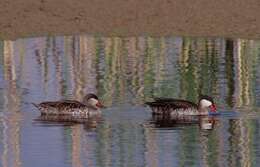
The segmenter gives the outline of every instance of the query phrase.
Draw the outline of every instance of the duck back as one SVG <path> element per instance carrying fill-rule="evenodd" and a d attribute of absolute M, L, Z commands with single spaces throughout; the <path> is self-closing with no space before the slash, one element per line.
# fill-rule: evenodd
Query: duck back
<path fill-rule="evenodd" d="M 175 116 L 178 115 L 197 115 L 199 114 L 198 107 L 195 103 L 188 101 L 179 99 L 169 98 L 155 98 L 153 102 L 146 102 L 147 105 L 151 107 L 153 114 L 158 115 L 158 114 Z"/>
<path fill-rule="evenodd" d="M 99 110 L 95 109 L 80 102 L 72 100 L 65 100 L 63 101 L 45 102 L 43 102 L 39 104 L 34 104 L 40 111 L 42 115 L 82 115 L 89 116 L 92 114 L 99 113 Z"/>

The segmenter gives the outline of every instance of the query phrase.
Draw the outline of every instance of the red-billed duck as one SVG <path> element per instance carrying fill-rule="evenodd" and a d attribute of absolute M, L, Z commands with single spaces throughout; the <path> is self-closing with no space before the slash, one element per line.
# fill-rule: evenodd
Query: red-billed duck
<path fill-rule="evenodd" d="M 51 101 L 43 102 L 39 104 L 32 104 L 35 106 L 39 109 L 42 115 L 66 115 L 79 116 L 83 116 L 88 117 L 93 115 L 97 115 L 101 113 L 100 108 L 104 107 L 103 106 L 96 95 L 91 93 L 89 94 L 88 94 L 84 97 L 82 102 L 81 102 L 74 100 Z"/>
<path fill-rule="evenodd" d="M 155 98 L 153 102 L 148 102 L 144 103 L 151 107 L 153 114 L 168 115 L 172 116 L 181 115 L 208 115 L 211 113 L 217 113 L 216 111 L 216 107 L 212 97 L 211 97 L 204 95 L 199 99 L 199 100 L 198 104 L 188 101 L 179 99 L 167 98 Z"/>

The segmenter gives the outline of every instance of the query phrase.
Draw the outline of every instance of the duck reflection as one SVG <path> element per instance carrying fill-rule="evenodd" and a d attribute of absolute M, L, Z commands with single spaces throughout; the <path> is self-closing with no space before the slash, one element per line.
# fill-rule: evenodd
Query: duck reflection
<path fill-rule="evenodd" d="M 155 127 L 156 128 L 168 128 L 184 126 L 198 125 L 200 129 L 205 130 L 213 130 L 217 121 L 217 117 L 213 116 L 182 116 L 168 117 L 166 118 L 162 116 L 158 115 L 153 115 L 152 119 L 151 120 L 151 125 L 152 123 Z"/>
<path fill-rule="evenodd" d="M 85 139 L 84 138 L 83 131 L 88 132 L 92 132 L 96 130 L 99 123 L 101 123 L 103 120 L 101 116 L 98 116 L 87 118 L 80 117 L 68 115 L 42 115 L 40 116 L 34 120 L 35 122 L 38 126 L 63 126 L 65 130 L 66 129 L 67 129 L 70 135 L 69 135 L 71 140 L 69 140 L 68 145 L 70 145 L 71 150 L 69 152 L 69 158 L 71 162 L 72 167 L 84 167 L 83 163 L 84 161 L 81 156 L 83 151 L 82 149 L 85 144 L 83 144 Z"/>
<path fill-rule="evenodd" d="M 96 128 L 99 123 L 103 121 L 102 117 L 101 116 L 97 116 L 89 118 L 78 117 L 76 116 L 62 115 L 56 116 L 58 115 L 42 115 L 35 119 L 35 122 L 40 124 L 42 126 L 46 125 L 47 126 L 51 125 L 55 125 L 59 124 L 65 126 L 70 126 L 79 124 L 83 124 L 85 130 L 92 130 Z"/>

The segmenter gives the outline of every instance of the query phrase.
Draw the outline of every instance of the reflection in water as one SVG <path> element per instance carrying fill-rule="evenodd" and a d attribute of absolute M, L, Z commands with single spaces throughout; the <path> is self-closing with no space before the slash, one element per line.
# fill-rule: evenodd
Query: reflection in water
<path fill-rule="evenodd" d="M 83 166 L 81 160 L 81 155 L 80 157 L 81 153 L 81 126 L 77 125 L 76 125 L 71 128 L 72 132 L 71 130 L 72 142 L 72 166 L 75 167 L 81 167 Z"/>
<path fill-rule="evenodd" d="M 94 129 L 97 127 L 98 123 L 102 122 L 103 120 L 101 116 L 98 116 L 94 117 L 94 116 L 90 118 L 84 118 L 75 116 L 65 115 L 41 115 L 34 119 L 34 123 L 38 124 L 53 125 L 57 124 L 66 125 L 64 126 L 69 125 L 69 126 L 72 125 L 83 124 L 85 129 L 89 130 Z"/>
<path fill-rule="evenodd" d="M 161 115 L 153 115 L 151 122 L 151 125 L 153 125 L 157 128 L 165 128 L 178 127 L 194 125 L 198 125 L 202 130 L 211 130 L 213 129 L 218 118 L 217 117 L 207 116 L 189 116 L 185 115 L 181 116 L 173 116 L 169 118 L 166 118 Z"/>
<path fill-rule="evenodd" d="M 213 130 L 215 125 L 218 120 L 218 117 L 200 116 L 202 117 L 194 116 L 172 117 L 168 119 L 162 117 L 157 115 L 158 116 L 153 116 L 152 120 L 149 123 L 148 129 L 149 135 L 147 135 L 147 143 L 152 143 L 154 144 L 149 144 L 148 148 L 149 156 L 147 157 L 155 160 L 160 159 L 161 156 L 165 156 L 171 160 L 174 155 L 167 155 L 172 153 L 172 149 L 178 148 L 177 154 L 180 154 L 182 159 L 173 159 L 172 162 L 167 159 L 164 161 L 169 161 L 166 166 L 172 166 L 172 164 L 180 164 L 180 163 L 184 166 L 193 164 L 193 166 L 197 162 L 201 163 L 205 166 L 210 166 L 215 165 L 218 163 L 217 159 L 213 156 L 213 158 L 211 154 L 217 153 L 216 148 L 211 149 L 212 143 L 215 139 L 211 137 L 215 131 L 207 131 L 209 130 Z M 151 131 L 156 131 L 161 130 L 165 132 L 174 129 L 172 128 L 185 131 L 188 133 L 178 133 L 178 131 L 165 135 L 164 133 L 151 133 Z M 197 147 L 201 147 L 202 151 L 200 158 L 202 162 L 196 161 L 197 156 L 195 152 L 197 153 Z M 159 149 L 164 149 L 160 151 L 154 146 L 159 145 L 155 142 L 162 142 Z M 198 133 L 194 133 L 198 127 L 202 130 Z M 161 135 L 160 137 L 155 136 L 152 134 Z M 167 143 L 170 147 L 172 145 L 175 147 L 168 148 Z M 160 166 L 160 162 L 159 164 L 154 166 Z M 153 162 L 154 164 L 159 162 Z"/>
<path fill-rule="evenodd" d="M 159 38 L 143 37 L 115 38 L 87 36 L 67 36 L 65 37 L 48 37 L 25 39 L 20 39 L 16 41 L 0 41 L 0 155 L 1 159 L 0 166 L 35 166 L 31 160 L 38 162 L 37 166 L 128 166 L 257 166 L 260 157 L 259 134 L 259 120 L 258 116 L 252 119 L 234 116 L 234 110 L 245 114 L 259 111 L 260 99 L 260 74 L 259 41 L 245 40 L 239 39 L 235 40 L 196 38 L 175 38 L 171 37 Z M 156 96 L 184 98 L 196 102 L 198 94 L 207 94 L 213 96 L 221 110 L 226 112 L 216 120 L 208 117 L 172 120 L 168 121 L 157 119 L 153 120 L 153 124 L 149 124 L 144 120 L 150 120 L 150 113 L 141 104 Z M 67 118 L 50 118 L 40 117 L 34 121 L 39 115 L 30 103 L 48 100 L 71 99 L 80 100 L 88 92 L 97 93 L 109 108 L 105 110 L 103 118 L 96 120 L 82 120 Z"/>
<path fill-rule="evenodd" d="M 17 81 L 17 76 L 15 66 L 14 57 L 14 43 L 9 41 L 5 42 L 3 46 L 4 52 L 2 56 L 4 65 L 3 69 L 4 69 L 3 75 L 6 82 L 5 85 L 5 89 L 2 90 L 1 93 L 3 96 L 1 104 L 3 104 L 3 108 L 7 110 L 6 114 L 1 116 L 1 121 L 2 133 L 1 137 L 2 137 L 1 141 L 3 142 L 3 149 L 1 159 L 3 167 L 12 166 L 17 167 L 21 166 L 20 155 L 20 149 L 19 145 L 20 141 L 20 121 L 21 117 L 20 110 L 20 95 L 18 94 Z"/>

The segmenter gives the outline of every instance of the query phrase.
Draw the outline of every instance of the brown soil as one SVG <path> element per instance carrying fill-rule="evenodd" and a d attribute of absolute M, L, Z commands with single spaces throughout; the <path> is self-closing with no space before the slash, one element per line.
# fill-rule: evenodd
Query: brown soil
<path fill-rule="evenodd" d="M 22 37 L 50 35 L 63 35 L 87 33 L 90 34 L 99 34 L 107 36 L 135 36 L 140 35 L 163 36 L 173 35 L 196 36 L 240 37 L 241 38 L 260 38 L 260 0 L 18 0 L 0 0 L 0 38 L 5 39 L 14 39 Z"/>

